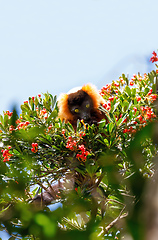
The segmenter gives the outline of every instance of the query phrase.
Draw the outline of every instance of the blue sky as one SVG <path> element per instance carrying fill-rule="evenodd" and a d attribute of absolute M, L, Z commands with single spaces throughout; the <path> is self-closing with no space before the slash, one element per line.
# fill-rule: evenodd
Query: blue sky
<path fill-rule="evenodd" d="M 70 89 L 88 82 L 91 82 L 97 85 L 98 89 L 107 83 L 117 79 L 123 72 L 131 74 L 139 72 L 143 73 L 151 70 L 151 65 L 147 63 L 153 50 L 157 50 L 158 46 L 157 15 L 157 10 L 158 4 L 157 0 L 134 0 L 130 1 L 124 0 L 113 0 L 109 1 L 103 0 L 32 0 L 9 0 L 5 1 L 0 1 L 0 81 L 1 85 L 0 92 L 0 114 L 4 110 L 10 109 L 15 103 L 19 106 L 26 99 L 39 93 L 48 91 L 54 95 L 62 92 L 66 92 Z"/>
<path fill-rule="evenodd" d="M 105 0 L 22 0 L 8 0 L 4 1 L 0 0 L 0 113 L 11 108 L 15 104 L 19 107 L 21 103 L 29 97 L 48 91 L 53 95 L 68 91 L 72 88 L 90 82 L 96 85 L 98 89 L 107 83 L 117 79 L 123 72 L 131 75 L 139 71 L 142 74 L 151 70 L 155 66 L 148 62 L 153 50 L 158 50 L 158 35 L 157 18 L 158 0 L 113 0 L 109 1 Z"/>

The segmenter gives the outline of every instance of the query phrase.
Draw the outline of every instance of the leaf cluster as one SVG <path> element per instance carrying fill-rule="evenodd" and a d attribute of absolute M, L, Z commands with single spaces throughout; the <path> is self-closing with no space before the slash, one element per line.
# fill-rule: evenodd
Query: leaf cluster
<path fill-rule="evenodd" d="M 141 187 L 134 188 L 135 180 L 140 180 L 144 186 L 144 179 L 153 176 L 153 164 L 152 160 L 158 150 L 153 141 L 153 130 L 156 117 L 156 92 L 155 71 L 143 77 L 139 74 L 132 79 L 132 85 L 130 80 L 123 75 L 118 80 L 111 83 L 101 89 L 101 95 L 105 100 L 105 104 L 99 108 L 106 115 L 104 119 L 96 125 L 91 125 L 78 121 L 76 132 L 70 123 L 62 122 L 58 117 L 57 98 L 48 93 L 30 98 L 21 105 L 21 113 L 19 117 L 15 110 L 11 113 L 7 110 L 0 118 L 0 157 L 1 161 L 0 176 L 0 209 L 1 229 L 5 229 L 12 235 L 12 239 L 19 237 L 26 239 L 65 239 L 80 238 L 91 239 L 95 238 L 102 239 L 119 239 L 120 230 L 115 227 L 115 222 L 125 217 L 129 210 L 128 206 L 140 197 Z M 34 208 L 31 202 L 36 195 L 44 191 L 58 181 L 63 181 L 67 187 L 61 189 L 60 196 L 52 202 L 50 208 L 46 207 L 44 211 Z M 59 207 L 55 210 L 49 210 L 55 208 L 57 204 L 62 204 L 62 208 Z"/>

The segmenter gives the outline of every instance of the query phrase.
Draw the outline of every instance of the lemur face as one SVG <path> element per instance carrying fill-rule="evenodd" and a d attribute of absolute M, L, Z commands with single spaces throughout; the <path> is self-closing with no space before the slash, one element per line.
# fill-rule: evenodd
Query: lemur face
<path fill-rule="evenodd" d="M 104 114 L 99 110 L 99 106 L 105 102 L 103 98 L 102 98 L 97 90 L 94 85 L 89 84 L 85 85 L 84 85 L 80 88 L 76 88 L 71 90 L 66 94 L 61 94 L 59 98 L 58 103 L 59 112 L 58 117 L 63 121 L 67 122 L 65 123 L 70 122 L 76 131 L 77 124 L 77 120 L 84 120 L 84 122 L 90 125 L 94 124 L 98 124 L 101 120 L 106 118 Z"/>
<path fill-rule="evenodd" d="M 89 122 L 91 119 L 91 111 L 93 108 L 93 102 L 91 98 L 87 93 L 82 90 L 80 90 L 76 93 L 78 94 L 74 93 L 69 94 L 68 101 L 68 105 L 70 112 L 74 115 L 75 119 L 84 120 L 84 122 L 90 123 Z"/>

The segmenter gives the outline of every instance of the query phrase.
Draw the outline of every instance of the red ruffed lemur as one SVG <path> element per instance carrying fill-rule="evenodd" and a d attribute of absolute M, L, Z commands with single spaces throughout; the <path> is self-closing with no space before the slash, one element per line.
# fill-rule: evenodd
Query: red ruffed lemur
<path fill-rule="evenodd" d="M 97 90 L 94 85 L 88 84 L 76 90 L 76 88 L 71 90 L 66 94 L 61 94 L 58 100 L 58 104 L 59 112 L 58 116 L 62 121 L 65 120 L 65 122 L 70 122 L 76 131 L 77 123 L 77 119 L 82 120 L 86 123 L 90 124 L 95 124 L 102 120 L 106 118 L 106 116 L 99 110 L 99 106 L 105 102 L 103 98 L 102 98 Z M 34 198 L 33 202 L 36 203 L 41 203 L 42 201 L 42 205 L 47 205 L 57 198 L 56 195 L 60 189 L 63 189 L 63 184 L 59 182 L 59 183 L 56 184 L 51 186 L 45 191 L 44 191 L 42 195 L 41 194 Z"/>
<path fill-rule="evenodd" d="M 77 123 L 77 119 L 82 120 L 90 125 L 94 123 L 95 124 L 104 118 L 105 118 L 105 115 L 98 110 L 99 106 L 104 103 L 104 99 L 102 98 L 97 90 L 94 85 L 88 84 L 74 92 L 70 92 L 67 94 L 61 94 L 58 101 L 59 115 L 58 115 L 61 120 L 65 120 L 65 122 L 70 122 L 75 129 L 76 127 Z"/>

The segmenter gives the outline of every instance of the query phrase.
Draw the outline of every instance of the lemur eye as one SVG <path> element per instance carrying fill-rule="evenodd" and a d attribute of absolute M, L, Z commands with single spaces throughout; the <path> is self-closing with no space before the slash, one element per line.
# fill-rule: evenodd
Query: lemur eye
<path fill-rule="evenodd" d="M 90 106 L 90 104 L 88 104 L 87 103 L 86 108 L 89 108 Z"/>
<path fill-rule="evenodd" d="M 77 107 L 75 110 L 75 113 L 78 113 L 79 111 L 79 109 Z"/>

